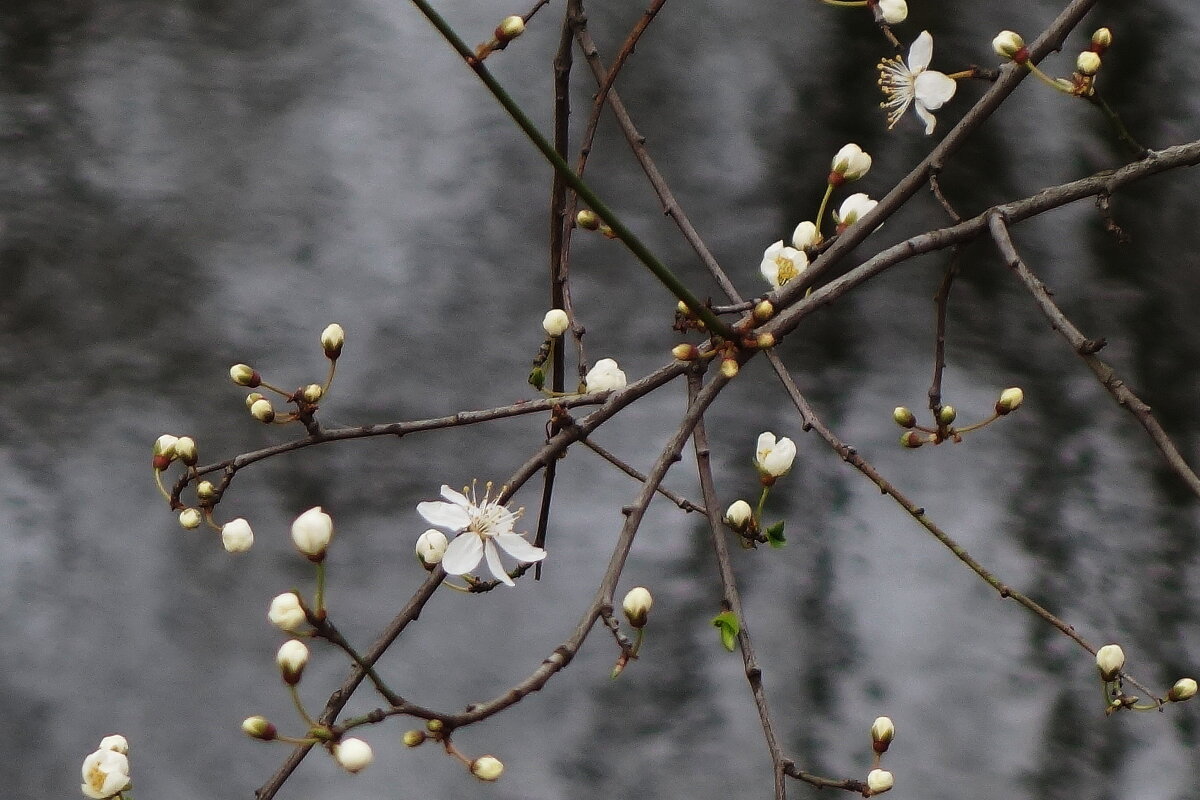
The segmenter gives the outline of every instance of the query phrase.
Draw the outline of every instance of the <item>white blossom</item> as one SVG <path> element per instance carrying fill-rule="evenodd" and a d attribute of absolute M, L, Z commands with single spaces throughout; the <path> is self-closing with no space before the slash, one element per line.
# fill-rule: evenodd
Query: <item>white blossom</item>
<path fill-rule="evenodd" d="M 857 144 L 850 143 L 843 146 L 834 157 L 831 163 L 831 172 L 839 176 L 843 181 L 854 181 L 866 175 L 872 164 L 872 157 L 862 150 Z"/>
<path fill-rule="evenodd" d="M 894 777 L 891 772 L 881 769 L 872 769 L 868 775 L 867 780 L 868 787 L 873 794 L 877 794 L 885 792 L 892 788 L 894 784 Z"/>
<path fill-rule="evenodd" d="M 295 592 L 285 592 L 272 599 L 268 613 L 268 620 L 277 627 L 287 632 L 296 632 L 305 626 L 307 622 L 306 614 L 300 601 Z"/>
<path fill-rule="evenodd" d="M 587 392 L 596 392 L 620 390 L 625 388 L 627 384 L 626 374 L 620 370 L 616 361 L 607 357 L 597 361 L 585 377 L 585 384 Z"/>
<path fill-rule="evenodd" d="M 237 518 L 223 525 L 221 529 L 222 544 L 229 553 L 242 553 L 250 550 L 253 544 L 254 538 L 251 526 L 244 518 Z"/>
<path fill-rule="evenodd" d="M 901 23 L 907 18 L 908 10 L 906 0 L 879 0 L 879 9 L 884 22 L 890 25 Z"/>
<path fill-rule="evenodd" d="M 802 221 L 797 225 L 792 234 L 791 243 L 794 248 L 802 251 L 808 248 L 813 247 L 821 242 L 822 238 L 818 229 L 814 222 L 810 221 Z"/>
<path fill-rule="evenodd" d="M 569 326 L 569 320 L 568 316 L 564 310 L 555 308 L 547 312 L 543 320 L 543 328 L 549 336 L 557 338 L 563 334 Z"/>
<path fill-rule="evenodd" d="M 448 575 L 461 575 L 472 572 L 483 559 L 494 578 L 509 586 L 515 585 L 501 563 L 499 554 L 501 550 L 524 564 L 540 561 L 547 556 L 544 550 L 529 543 L 520 535 L 513 532 L 513 528 L 521 513 L 508 510 L 504 505 L 490 497 L 491 484 L 488 483 L 482 500 L 476 499 L 474 487 L 471 488 L 471 498 L 443 484 L 440 494 L 444 500 L 418 503 L 417 510 L 429 524 L 460 534 L 446 547 L 441 563 Z"/>
<path fill-rule="evenodd" d="M 113 749 L 101 748 L 88 755 L 82 765 L 82 778 L 81 791 L 85 796 L 99 800 L 112 797 L 128 788 L 131 784 L 128 759 L 125 754 Z"/>
<path fill-rule="evenodd" d="M 127 755 L 129 750 L 128 740 L 122 735 L 116 734 L 106 736 L 102 739 L 98 747 L 99 750 L 110 750 Z"/>
<path fill-rule="evenodd" d="M 922 31 L 910 48 L 907 63 L 899 56 L 882 60 L 878 65 L 880 86 L 887 99 L 880 105 L 888 111 L 889 129 L 893 127 L 910 105 L 914 107 L 915 112 L 925 124 L 925 133 L 929 136 L 934 130 L 937 121 L 931 112 L 938 109 L 954 96 L 957 86 L 956 81 L 943 73 L 928 69 L 932 54 L 932 36 L 926 31 Z"/>
<path fill-rule="evenodd" d="M 330 542 L 333 531 L 333 525 L 331 517 L 318 506 L 310 509 L 301 514 L 293 523 L 291 527 L 291 536 L 296 547 L 300 552 L 311 560 L 319 561 L 323 559 Z"/>
<path fill-rule="evenodd" d="M 1096 654 L 1096 663 L 1103 680 L 1109 681 L 1115 679 L 1124 665 L 1125 657 L 1122 648 L 1116 644 L 1109 644 L 1100 648 Z"/>
<path fill-rule="evenodd" d="M 484 755 L 474 760 L 471 764 L 470 769 L 473 775 L 479 779 L 484 781 L 491 782 L 498 780 L 504 771 L 504 765 L 500 760 L 490 755 Z"/>
<path fill-rule="evenodd" d="M 775 478 L 783 476 L 790 470 L 796 454 L 796 447 L 791 439 L 785 437 L 777 440 L 774 434 L 770 432 L 764 432 L 758 437 L 755 456 L 755 465 L 760 474 L 766 477 Z"/>
<path fill-rule="evenodd" d="M 764 252 L 760 266 L 761 273 L 774 289 L 778 289 L 801 274 L 808 267 L 808 258 L 804 252 L 793 247 L 787 246 L 780 240 L 768 247 Z"/>
<path fill-rule="evenodd" d="M 444 533 L 435 529 L 429 529 L 419 536 L 415 548 L 416 555 L 424 567 L 431 568 L 441 562 L 449 543 Z"/>
<path fill-rule="evenodd" d="M 358 773 L 373 761 L 373 752 L 369 744 L 361 739 L 351 737 L 343 739 L 332 746 L 332 752 L 335 759 L 342 768 L 352 773 Z"/>
<path fill-rule="evenodd" d="M 839 231 L 843 230 L 856 222 L 874 208 L 878 202 L 863 193 L 854 193 L 843 200 L 836 215 L 837 225 Z"/>

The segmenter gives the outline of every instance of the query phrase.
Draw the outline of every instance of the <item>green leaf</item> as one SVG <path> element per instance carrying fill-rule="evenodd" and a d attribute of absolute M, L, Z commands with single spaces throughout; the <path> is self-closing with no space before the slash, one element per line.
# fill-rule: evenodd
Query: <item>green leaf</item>
<path fill-rule="evenodd" d="M 728 652 L 733 652 L 736 647 L 736 637 L 740 630 L 740 624 L 736 616 L 730 611 L 725 611 L 713 618 L 712 624 L 719 629 L 722 644 Z"/>
<path fill-rule="evenodd" d="M 786 546 L 786 540 L 783 534 L 785 523 L 784 521 L 779 521 L 768 527 L 765 532 L 769 545 L 774 548 L 781 548 Z"/>

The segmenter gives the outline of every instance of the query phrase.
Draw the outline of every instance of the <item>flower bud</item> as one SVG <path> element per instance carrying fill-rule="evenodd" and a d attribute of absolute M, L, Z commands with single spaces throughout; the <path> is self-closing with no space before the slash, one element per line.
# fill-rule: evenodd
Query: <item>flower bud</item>
<path fill-rule="evenodd" d="M 306 645 L 298 640 L 293 639 L 284 643 L 277 652 L 276 663 L 280 670 L 282 679 L 290 686 L 299 683 L 309 658 L 309 651 Z"/>
<path fill-rule="evenodd" d="M 249 551 L 253 544 L 254 539 L 251 527 L 244 518 L 237 518 L 223 525 L 221 529 L 222 544 L 228 553 L 240 553 Z"/>
<path fill-rule="evenodd" d="M 578 212 L 576 218 L 576 222 L 579 227 L 586 230 L 595 231 L 600 229 L 601 221 L 598 215 L 594 212 L 588 209 L 583 209 Z"/>
<path fill-rule="evenodd" d="M 291 527 L 291 535 L 296 548 L 311 561 L 318 562 L 323 560 L 332 537 L 333 525 L 331 517 L 318 506 L 307 510 L 294 521 Z"/>
<path fill-rule="evenodd" d="M 416 556 L 426 570 L 432 570 L 441 562 L 449 542 L 445 534 L 435 529 L 429 529 L 419 536 L 415 548 Z"/>
<path fill-rule="evenodd" d="M 937 419 L 940 425 L 947 426 L 952 424 L 956 418 L 956 409 L 950 405 L 944 405 L 937 411 Z"/>
<path fill-rule="evenodd" d="M 277 729 L 271 722 L 261 715 L 257 715 L 246 718 L 242 723 L 241 727 L 242 731 L 252 738 L 258 739 L 264 741 L 271 741 L 275 739 L 277 735 Z"/>
<path fill-rule="evenodd" d="M 681 361 L 692 361 L 697 359 L 701 355 L 699 350 L 695 345 L 683 343 L 672 348 L 672 354 L 675 359 Z"/>
<path fill-rule="evenodd" d="M 725 378 L 730 379 L 736 377 L 740 370 L 740 366 L 735 358 L 725 358 L 721 360 L 720 371 Z"/>
<path fill-rule="evenodd" d="M 908 13 L 908 9 L 906 0 L 879 0 L 878 5 L 879 14 L 884 22 L 890 25 L 898 24 L 906 20 Z"/>
<path fill-rule="evenodd" d="M 525 29 L 525 21 L 520 15 L 512 15 L 503 19 L 498 27 L 494 31 L 495 38 L 501 43 L 505 44 L 521 35 Z"/>
<path fill-rule="evenodd" d="M 774 434 L 769 432 L 763 432 L 757 439 L 754 463 L 765 485 L 772 485 L 775 479 L 784 475 L 791 469 L 796 453 L 796 448 L 794 443 L 790 438 L 784 437 L 777 440 Z M 771 483 L 766 483 L 769 478 Z"/>
<path fill-rule="evenodd" d="M 244 364 L 237 364 L 230 368 L 229 374 L 234 383 L 238 385 L 250 388 L 255 388 L 261 384 L 261 377 L 258 372 L 248 365 Z"/>
<path fill-rule="evenodd" d="M 128 741 L 123 735 L 117 734 L 113 734 L 104 737 L 100 742 L 98 748 L 100 750 L 109 750 L 126 755 L 128 754 L 129 748 Z"/>
<path fill-rule="evenodd" d="M 424 731 L 418 730 L 410 730 L 405 732 L 402 738 L 403 744 L 408 748 L 416 747 L 425 742 L 427 737 Z"/>
<path fill-rule="evenodd" d="M 175 436 L 168 434 L 163 434 L 158 437 L 153 445 L 152 454 L 152 463 L 156 471 L 164 471 L 176 457 L 175 448 L 178 440 Z"/>
<path fill-rule="evenodd" d="M 822 238 L 818 229 L 814 222 L 810 221 L 803 221 L 797 225 L 792 234 L 791 242 L 793 247 L 798 250 L 804 250 L 815 246 L 821 242 Z M 837 164 L 836 156 L 833 163 Z"/>
<path fill-rule="evenodd" d="M 867 775 L 867 784 L 872 794 L 879 794 L 890 790 L 894 784 L 894 777 L 891 772 L 881 769 L 874 769 Z"/>
<path fill-rule="evenodd" d="M 900 426 L 904 428 L 911 428 L 915 426 L 916 422 L 915 416 L 911 410 L 906 407 L 901 406 L 895 408 L 893 412 L 893 420 Z"/>
<path fill-rule="evenodd" d="M 631 626 L 635 628 L 643 628 L 647 621 L 649 612 L 652 606 L 653 599 L 649 591 L 643 587 L 635 587 L 626 594 L 622 603 L 622 609 Z"/>
<path fill-rule="evenodd" d="M 265 399 L 263 394 L 258 392 L 250 392 L 245 399 L 245 404 L 247 409 L 251 409 L 254 403 L 261 399 Z"/>
<path fill-rule="evenodd" d="M 906 448 L 913 449 L 921 447 L 926 441 L 918 431 L 909 430 L 902 434 L 900 438 L 900 444 Z"/>
<path fill-rule="evenodd" d="M 476 759 L 471 763 L 470 770 L 473 775 L 479 779 L 484 781 L 491 782 L 498 780 L 502 775 L 504 768 L 503 762 L 491 755 L 485 755 Z"/>
<path fill-rule="evenodd" d="M 542 325 L 548 335 L 556 338 L 562 335 L 568 329 L 570 324 L 568 316 L 564 310 L 555 308 L 547 312 L 544 317 Z"/>
<path fill-rule="evenodd" d="M 752 518 L 752 509 L 748 502 L 738 499 L 728 507 L 723 520 L 734 530 L 740 533 L 745 531 Z"/>
<path fill-rule="evenodd" d="M 1076 70 L 1081 74 L 1085 76 L 1092 76 L 1096 74 L 1101 66 L 1101 57 L 1096 53 L 1090 50 L 1079 53 L 1076 63 Z"/>
<path fill-rule="evenodd" d="M 268 613 L 268 621 L 285 632 L 294 633 L 302 629 L 307 623 L 307 618 L 302 604 L 296 592 L 285 592 L 272 599 Z"/>
<path fill-rule="evenodd" d="M 894 737 L 895 732 L 894 725 L 891 719 L 885 716 L 877 717 L 870 730 L 874 752 L 881 754 L 887 751 L 890 744 Z"/>
<path fill-rule="evenodd" d="M 1096 663 L 1102 679 L 1106 681 L 1115 680 L 1124 664 L 1125 658 L 1123 651 L 1118 644 L 1108 644 L 1098 650 L 1096 656 Z"/>
<path fill-rule="evenodd" d="M 775 314 L 775 309 L 772 303 L 766 300 L 762 300 L 754 308 L 753 315 L 755 320 L 760 323 L 768 320 Z"/>
<path fill-rule="evenodd" d="M 426 723 L 427 730 L 432 733 L 438 733 L 442 731 L 444 727 L 443 721 L 439 719 L 429 719 Z"/>
<path fill-rule="evenodd" d="M 191 437 L 185 436 L 178 438 L 175 444 L 175 456 L 186 465 L 191 466 L 195 465 L 198 459 L 198 455 L 196 443 Z"/>
<path fill-rule="evenodd" d="M 1028 56 L 1023 38 L 1014 31 L 1004 30 L 994 38 L 992 44 L 994 50 L 997 55 L 1022 63 L 1027 60 Z M 1024 50 L 1023 58 L 1020 56 Z"/>
<path fill-rule="evenodd" d="M 254 418 L 266 424 L 272 423 L 275 418 L 275 412 L 269 400 L 261 397 L 249 405 L 249 411 Z"/>
<path fill-rule="evenodd" d="M 616 361 L 609 358 L 599 360 L 585 376 L 585 384 L 587 392 L 598 392 L 620 390 L 624 389 L 628 383 L 625 373 L 620 370 Z"/>
<path fill-rule="evenodd" d="M 1002 392 L 998 401 L 995 406 L 995 410 L 998 415 L 1006 415 L 1017 409 L 1023 403 L 1023 391 L 1018 387 L 1013 387 L 1007 389 Z"/>
<path fill-rule="evenodd" d="M 318 402 L 323 397 L 324 391 L 323 387 L 319 384 L 314 383 L 305 386 L 302 392 L 302 397 L 307 403 L 314 404 Z"/>
<path fill-rule="evenodd" d="M 1190 699 L 1196 695 L 1198 689 L 1197 680 L 1190 678 L 1180 678 L 1173 686 L 1168 694 L 1168 700 L 1174 702 L 1181 702 Z"/>
<path fill-rule="evenodd" d="M 340 355 L 343 348 L 345 336 L 344 330 L 340 324 L 334 323 L 327 326 L 323 331 L 320 338 L 321 345 L 327 358 L 331 360 L 336 360 Z"/>
<path fill-rule="evenodd" d="M 128 759 L 125 754 L 111 749 L 101 748 L 88 755 L 83 762 L 81 791 L 87 797 L 99 800 L 110 798 L 127 789 L 131 784 Z"/>
<path fill-rule="evenodd" d="M 1108 27 L 1103 27 L 1096 30 L 1092 35 L 1090 42 L 1092 47 L 1097 53 L 1101 53 L 1112 45 L 1113 39 L 1112 32 Z"/>
<path fill-rule="evenodd" d="M 182 510 L 179 514 L 179 523 L 184 529 L 193 530 L 199 527 L 202 521 L 202 517 L 201 513 L 198 509 L 189 507 Z"/>
<path fill-rule="evenodd" d="M 834 157 L 831 163 L 829 182 L 836 186 L 842 183 L 856 180 L 866 175 L 872 164 L 872 158 L 856 144 L 851 143 L 843 146 Z M 815 224 L 811 235 L 815 234 Z"/>
<path fill-rule="evenodd" d="M 760 349 L 768 349 L 772 347 L 776 344 L 776 337 L 772 334 L 768 332 L 758 334 L 755 338 L 755 346 Z"/>
<path fill-rule="evenodd" d="M 210 481 L 205 480 L 199 482 L 196 487 L 196 494 L 198 499 L 204 501 L 209 501 L 215 498 L 217 493 L 216 488 Z"/>
<path fill-rule="evenodd" d="M 361 739 L 350 737 L 333 744 L 332 751 L 334 758 L 341 767 L 352 774 L 359 772 L 368 766 L 373 760 L 373 752 L 368 743 Z"/>

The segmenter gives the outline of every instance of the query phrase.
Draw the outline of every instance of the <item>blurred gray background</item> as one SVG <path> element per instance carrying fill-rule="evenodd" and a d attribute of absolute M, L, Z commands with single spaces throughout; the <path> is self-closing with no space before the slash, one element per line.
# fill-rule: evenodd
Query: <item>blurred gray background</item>
<path fill-rule="evenodd" d="M 404 1 L 9 0 L 0 9 L 0 701 L 10 718 L 0 780 L 10 797 L 77 797 L 80 760 L 109 732 L 127 735 L 140 800 L 250 796 L 288 751 L 244 738 L 239 720 L 259 712 L 299 732 L 272 659 L 283 638 L 264 618 L 271 596 L 312 579 L 287 540 L 290 519 L 317 503 L 334 515 L 338 533 L 329 563 L 331 611 L 354 641 L 366 644 L 424 577 L 410 551 L 424 524 L 414 509 L 444 482 L 502 481 L 541 440 L 543 418 L 308 450 L 246 469 L 220 508 L 220 519 L 247 516 L 259 537 L 252 553 L 233 558 L 210 533 L 182 531 L 152 486 L 150 444 L 163 431 L 196 436 L 204 463 L 299 434 L 251 421 L 226 369 L 245 360 L 285 387 L 322 379 L 319 331 L 338 320 L 349 336 L 334 390 L 320 412 L 327 425 L 414 419 L 521 400 L 544 309 L 550 171 L 426 22 Z M 866 776 L 871 720 L 888 713 L 899 733 L 885 764 L 897 774 L 896 798 L 1196 798 L 1197 708 L 1105 718 L 1090 656 L 994 593 L 799 425 L 761 358 L 719 399 L 709 419 L 723 502 L 753 496 L 752 443 L 762 429 L 797 438 L 801 454 L 768 506 L 788 523 L 788 548 L 734 553 L 784 747 L 804 769 L 836 777 Z M 1121 641 L 1133 673 L 1158 688 L 1200 670 L 1198 503 L 1043 319 L 985 242 L 967 249 L 950 313 L 946 397 L 967 421 L 986 414 L 1003 387 L 1024 386 L 1026 407 L 959 445 L 903 452 L 889 414 L 895 404 L 922 407 L 931 367 L 933 308 L 946 254 L 916 259 L 807 320 L 782 351 L 821 415 L 980 559 L 1100 643 Z M 708 620 L 719 610 L 710 547 L 702 523 L 663 502 L 652 507 L 621 586 L 647 585 L 657 598 L 643 657 L 612 683 L 613 645 L 601 632 L 546 690 L 455 739 L 466 753 L 499 755 L 508 770 L 498 785 L 478 784 L 434 747 L 403 750 L 399 723 L 366 731 L 378 762 L 352 778 L 315 753 L 281 795 L 294 798 L 709 798 L 770 796 L 770 769 L 738 656 L 724 653 Z M 886 131 L 873 64 L 889 52 L 864 11 L 793 1 L 669 3 L 616 84 L 679 199 L 745 295 L 765 289 L 756 268 L 763 248 L 815 212 L 832 152 L 853 140 L 875 155 L 875 169 L 855 188 L 880 196 L 934 145 L 912 118 Z M 1103 354 L 1151 405 L 1192 463 L 1200 463 L 1200 289 L 1195 172 L 1182 170 L 1141 183 L 1114 198 L 1114 214 L 1132 241 L 1119 246 L 1086 201 L 1018 226 L 1017 245 L 1085 334 L 1110 340 Z M 489 698 L 523 677 L 571 631 L 602 571 L 635 485 L 582 449 L 562 462 L 544 580 L 482 597 L 441 592 L 381 668 L 404 696 L 446 709 Z M 1116 34 L 1098 83 L 1138 137 L 1157 148 L 1197 137 L 1199 24 L 1190 0 L 1104 1 L 1047 68 L 1062 75 L 1098 24 Z M 1095 109 L 1027 80 L 946 171 L 942 185 L 963 214 L 1122 162 Z M 591 358 L 614 357 L 636 378 L 667 360 L 673 300 L 613 242 L 578 236 L 573 287 Z M 914 1 L 900 38 L 933 31 L 935 69 L 996 64 L 989 40 L 1004 27 L 1035 37 L 1063 4 Z M 717 292 L 663 215 L 608 121 L 588 170 L 602 194 L 702 295 Z M 491 66 L 548 131 L 552 58 L 562 3 L 552 3 Z M 603 428 L 596 440 L 644 469 L 658 452 L 682 406 L 682 386 L 669 386 Z M 642 9 L 638 4 L 591 4 L 591 29 L 609 59 Z M 870 239 L 863 252 L 945 221 L 926 192 Z M 471 43 L 519 7 L 459 2 L 440 4 Z M 301 689 L 315 708 L 346 671 L 342 657 L 319 647 Z M 940 136 L 985 88 L 966 82 L 940 114 Z M 698 499 L 688 460 L 668 477 L 669 487 Z M 593 88 L 580 66 L 575 108 L 584 109 Z M 536 481 L 516 501 L 536 508 Z"/>

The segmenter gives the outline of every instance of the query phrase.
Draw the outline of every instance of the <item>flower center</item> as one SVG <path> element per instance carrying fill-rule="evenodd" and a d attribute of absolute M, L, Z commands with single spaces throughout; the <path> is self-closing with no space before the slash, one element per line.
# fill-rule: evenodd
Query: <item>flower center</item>
<path fill-rule="evenodd" d="M 793 260 L 781 254 L 775 257 L 775 263 L 778 269 L 778 273 L 777 277 L 779 285 L 781 286 L 799 275 L 800 271 L 796 266 Z"/>

